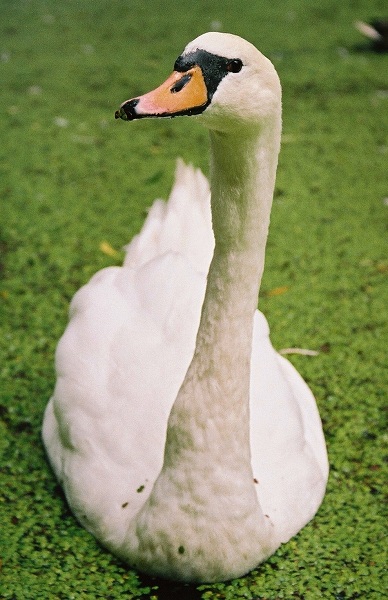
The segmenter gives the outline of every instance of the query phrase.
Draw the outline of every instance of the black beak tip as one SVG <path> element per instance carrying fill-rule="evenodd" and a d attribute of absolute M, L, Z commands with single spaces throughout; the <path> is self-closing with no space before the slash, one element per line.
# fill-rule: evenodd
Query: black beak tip
<path fill-rule="evenodd" d="M 120 107 L 115 113 L 115 119 L 121 118 L 123 120 L 133 120 L 139 117 L 138 116 L 136 111 L 136 107 L 140 100 L 136 98 L 131 100 L 124 102 Z"/>

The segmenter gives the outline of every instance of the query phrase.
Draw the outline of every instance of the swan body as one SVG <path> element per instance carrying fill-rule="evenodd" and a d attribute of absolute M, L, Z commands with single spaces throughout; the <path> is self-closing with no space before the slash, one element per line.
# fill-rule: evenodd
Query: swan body
<path fill-rule="evenodd" d="M 197 114 L 210 131 L 212 192 L 202 173 L 178 161 L 174 187 L 167 203 L 155 201 L 140 234 L 129 244 L 123 266 L 104 269 L 76 294 L 71 305 L 69 325 L 59 343 L 56 357 L 57 383 L 44 415 L 43 438 L 50 461 L 76 517 L 104 546 L 136 568 L 154 575 L 186 581 L 219 581 L 245 574 L 298 532 L 314 515 L 323 499 L 328 473 L 327 455 L 318 411 L 311 391 L 292 365 L 272 348 L 266 319 L 256 308 L 264 257 L 281 133 L 281 89 L 272 64 L 248 42 L 230 34 L 207 33 L 190 43 L 176 62 L 174 74 L 155 91 L 124 103 L 115 115 L 125 120 Z"/>

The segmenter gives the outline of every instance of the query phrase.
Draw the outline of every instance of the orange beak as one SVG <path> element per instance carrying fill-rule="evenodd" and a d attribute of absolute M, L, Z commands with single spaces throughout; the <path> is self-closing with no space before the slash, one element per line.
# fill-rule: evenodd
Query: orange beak
<path fill-rule="evenodd" d="M 166 81 L 160 86 L 154 90 L 139 97 L 128 100 L 123 103 L 115 114 L 115 119 L 120 118 L 124 120 L 131 120 L 149 117 L 173 117 L 179 115 L 188 115 L 199 114 L 205 109 L 209 102 L 207 89 L 201 68 L 197 65 L 184 72 L 174 71 Z"/>

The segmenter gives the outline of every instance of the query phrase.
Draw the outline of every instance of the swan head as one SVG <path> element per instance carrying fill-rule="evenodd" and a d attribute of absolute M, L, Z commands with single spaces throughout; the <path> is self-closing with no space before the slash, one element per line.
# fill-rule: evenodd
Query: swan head
<path fill-rule="evenodd" d="M 125 101 L 115 113 L 115 117 L 125 120 L 132 120 L 150 117 L 164 117 L 170 118 L 183 115 L 200 115 L 207 127 L 217 131 L 226 131 L 244 127 L 251 129 L 270 118 L 280 121 L 281 105 L 281 88 L 277 73 L 271 62 L 250 43 L 235 35 L 210 31 L 200 36 L 188 44 L 175 63 L 173 72 L 165 82 L 154 90 L 136 98 Z"/>

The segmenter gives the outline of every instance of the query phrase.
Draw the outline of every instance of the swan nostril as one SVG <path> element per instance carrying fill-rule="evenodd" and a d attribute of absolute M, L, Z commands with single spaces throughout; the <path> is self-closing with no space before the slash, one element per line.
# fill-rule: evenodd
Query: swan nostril
<path fill-rule="evenodd" d="M 172 93 L 176 93 L 180 91 L 188 84 L 192 77 L 192 75 L 190 74 L 186 74 L 180 79 L 170 88 L 170 92 Z"/>
<path fill-rule="evenodd" d="M 115 113 L 115 119 L 121 118 L 123 120 L 132 120 L 138 117 L 137 113 L 135 109 L 139 102 L 139 98 L 136 98 L 131 100 L 124 102 L 120 107 Z"/>

